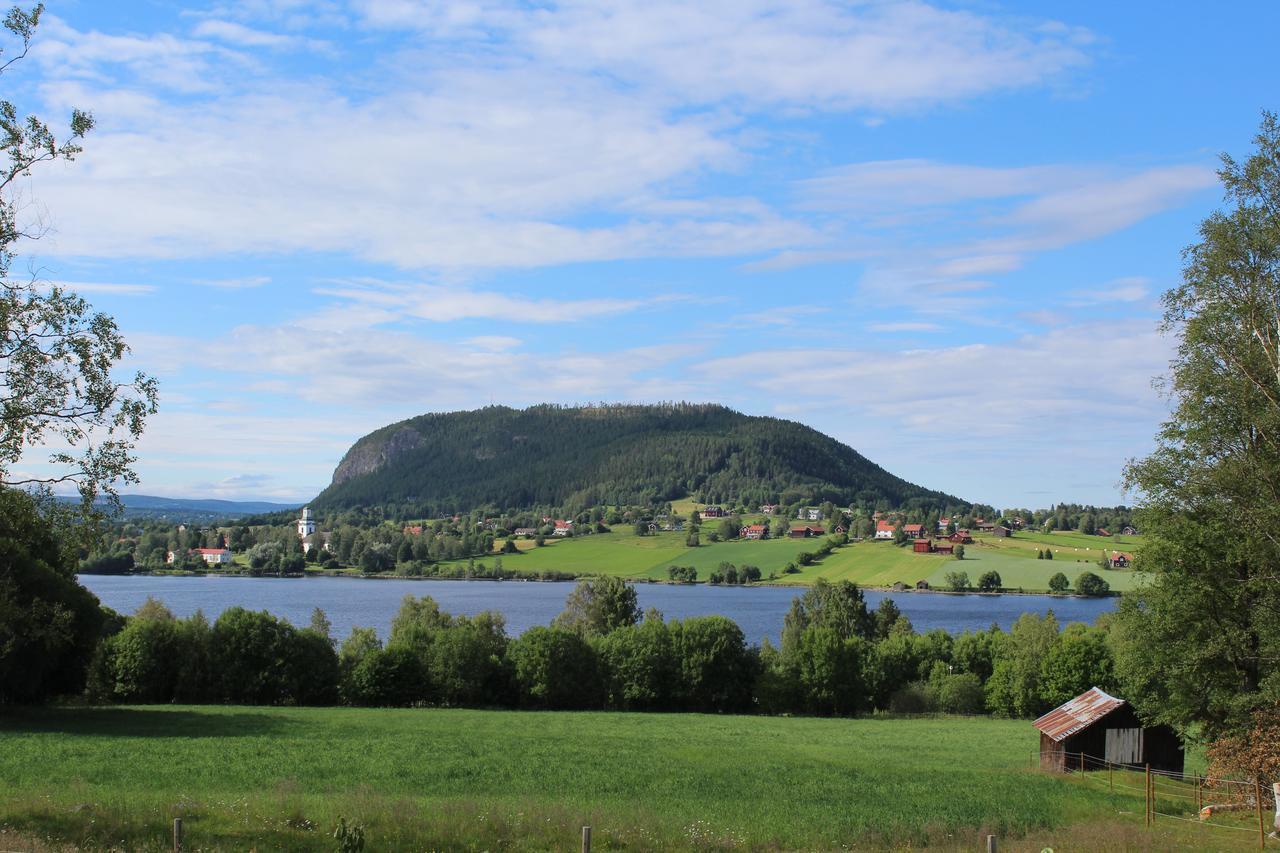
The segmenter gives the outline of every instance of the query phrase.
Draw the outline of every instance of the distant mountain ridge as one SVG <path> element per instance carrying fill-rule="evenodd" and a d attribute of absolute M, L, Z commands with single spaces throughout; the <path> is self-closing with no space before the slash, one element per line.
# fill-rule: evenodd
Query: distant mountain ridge
<path fill-rule="evenodd" d="M 966 506 L 962 499 L 912 484 L 892 474 L 836 440 L 802 424 L 776 418 L 745 415 L 716 404 L 684 404 L 571 407 L 541 405 L 519 410 L 498 405 L 470 411 L 426 414 L 383 427 L 356 441 L 337 466 L 331 483 L 311 504 L 318 509 L 382 508 L 397 516 L 426 516 L 489 506 L 497 510 L 653 503 L 693 496 L 706 503 L 820 502 L 945 508 Z"/>
<path fill-rule="evenodd" d="M 125 518 L 149 517 L 199 521 L 235 518 L 251 515 L 284 511 L 300 507 L 299 503 L 281 503 L 262 501 L 235 501 L 219 499 L 188 499 L 136 494 L 121 494 Z M 64 498 L 65 502 L 78 502 L 77 498 Z"/>

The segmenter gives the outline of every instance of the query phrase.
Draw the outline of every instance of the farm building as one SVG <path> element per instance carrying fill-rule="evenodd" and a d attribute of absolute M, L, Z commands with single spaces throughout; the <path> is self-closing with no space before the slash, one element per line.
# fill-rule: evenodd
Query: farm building
<path fill-rule="evenodd" d="M 954 554 L 954 545 L 944 541 L 934 546 L 934 553 L 942 555 L 950 555 Z"/>
<path fill-rule="evenodd" d="M 742 527 L 740 531 L 740 537 L 743 539 L 761 539 L 766 537 L 768 530 L 766 526 L 762 524 L 753 524 Z"/>
<path fill-rule="evenodd" d="M 925 535 L 924 529 L 922 524 L 905 524 L 903 528 L 904 533 L 908 539 L 918 539 Z"/>
<path fill-rule="evenodd" d="M 973 542 L 969 529 L 958 529 L 955 533 L 948 537 L 951 542 L 961 544 L 969 544 Z"/>
<path fill-rule="evenodd" d="M 789 532 L 790 538 L 810 538 L 825 535 L 825 528 L 817 527 L 805 526 L 803 527 L 792 527 Z"/>
<path fill-rule="evenodd" d="M 926 591 L 930 589 L 930 586 L 927 580 L 919 580 L 914 587 L 918 590 L 924 590 Z"/>
<path fill-rule="evenodd" d="M 1006 538 L 1012 535 L 1012 533 L 1010 529 L 1002 525 L 995 525 L 990 532 L 997 538 Z"/>
<path fill-rule="evenodd" d="M 1132 563 L 1133 559 L 1133 555 L 1125 552 L 1112 551 L 1107 559 L 1109 568 L 1120 569 L 1128 568 Z"/>
<path fill-rule="evenodd" d="M 1060 771 L 1077 770 L 1083 754 L 1085 765 L 1096 769 L 1104 761 L 1116 765 L 1149 766 L 1153 769 L 1181 774 L 1184 769 L 1184 748 L 1176 733 L 1168 725 L 1145 727 L 1127 702 L 1094 687 L 1037 719 L 1033 724 L 1040 733 L 1040 764 L 1042 769 Z"/>
<path fill-rule="evenodd" d="M 933 549 L 932 543 L 927 539 L 916 539 L 913 543 L 913 553 L 931 553 Z"/>

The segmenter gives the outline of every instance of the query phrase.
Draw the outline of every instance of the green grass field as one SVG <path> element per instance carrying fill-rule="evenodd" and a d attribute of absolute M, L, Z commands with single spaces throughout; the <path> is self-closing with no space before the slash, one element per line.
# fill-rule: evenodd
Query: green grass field
<path fill-rule="evenodd" d="M 941 555 L 914 554 L 909 548 L 898 548 L 887 542 L 860 542 L 839 549 L 820 563 L 802 569 L 799 573 L 783 576 L 778 583 L 807 585 L 822 577 L 830 581 L 849 580 L 863 586 L 886 587 L 900 581 L 912 587 L 918 580 L 926 580 L 934 587 L 945 587 L 945 574 L 954 571 L 965 571 L 974 584 L 982 573 L 993 570 L 998 572 L 1005 588 L 1031 591 L 1047 591 L 1049 578 L 1061 570 L 1074 584 L 1076 576 L 1085 571 L 1092 571 L 1104 577 L 1115 591 L 1130 591 L 1144 580 L 1143 574 L 1128 571 L 1102 571 L 1093 561 L 1086 561 L 1069 551 L 1049 561 L 1035 559 L 1035 549 L 1015 540 L 980 540 L 966 547 L 964 561 Z"/>
<path fill-rule="evenodd" d="M 923 579 L 940 588 L 948 571 L 964 570 L 974 584 L 984 571 L 998 571 L 1006 588 L 1046 592 L 1050 577 L 1061 570 L 1073 583 L 1082 571 L 1098 572 L 1117 591 L 1133 590 L 1145 576 L 1131 571 L 1103 571 L 1095 564 L 1103 549 L 1131 551 L 1140 545 L 1140 537 L 1089 537 L 1074 533 L 1019 533 L 1011 539 L 980 538 L 967 547 L 963 563 L 944 556 L 917 554 L 886 542 L 865 541 L 841 547 L 822 561 L 785 576 L 781 570 L 801 552 L 816 550 L 821 539 L 706 542 L 695 549 L 687 547 L 684 533 L 662 533 L 641 537 L 621 525 L 610 533 L 550 541 L 541 549 L 523 541 L 521 554 L 503 556 L 504 569 L 532 574 L 549 570 L 584 574 L 613 575 L 634 579 L 666 579 L 668 565 L 694 565 L 703 579 L 722 562 L 758 565 L 765 577 L 777 572 L 776 584 L 809 585 L 821 577 L 830 581 L 849 580 L 866 587 L 890 587 L 898 580 L 910 586 Z M 1053 548 L 1055 560 L 1036 560 L 1036 550 Z"/>
<path fill-rule="evenodd" d="M 830 581 L 849 580 L 861 586 L 887 588 L 900 581 L 911 586 L 921 579 L 942 588 L 947 572 L 964 570 L 975 585 L 979 576 L 989 570 L 998 571 L 1006 589 L 1045 593 L 1050 578 L 1060 570 L 1073 583 L 1083 571 L 1092 571 L 1104 577 L 1115 592 L 1133 591 L 1146 579 L 1141 572 L 1102 570 L 1096 563 L 1104 551 L 1120 550 L 1131 553 L 1141 546 L 1141 537 L 1092 537 L 1072 532 L 1056 533 L 1019 532 L 1007 540 L 982 535 L 967 547 L 963 563 L 942 555 L 914 554 L 909 547 L 898 548 L 887 542 L 865 541 L 843 546 L 820 562 L 801 568 L 797 574 L 783 574 L 783 569 L 803 552 L 816 550 L 822 543 L 822 538 L 707 542 L 710 524 L 703 526 L 702 544 L 694 549 L 687 546 L 687 533 L 665 532 L 638 537 L 630 526 L 618 525 L 610 533 L 579 536 L 565 539 L 549 538 L 541 548 L 529 540 L 515 540 L 520 553 L 501 555 L 505 571 L 533 575 L 551 571 L 581 575 L 610 575 L 636 580 L 666 580 L 669 565 L 695 566 L 702 581 L 723 562 L 760 567 L 764 579 L 774 574 L 773 584 L 810 585 L 820 577 Z M 1056 557 L 1050 561 L 1036 559 L 1037 551 L 1051 549 Z M 445 568 L 464 568 L 468 559 L 442 563 Z M 491 567 L 498 554 L 476 559 Z"/>
<path fill-rule="evenodd" d="M 167 849 L 171 820 L 182 816 L 192 850 L 333 850 L 330 834 L 340 815 L 363 824 L 371 850 L 482 849 L 577 849 L 582 824 L 592 825 L 596 849 L 763 850 L 916 847 L 975 850 L 986 831 L 1001 835 L 1003 849 L 1198 849 L 1176 836 L 1142 831 L 1142 800 L 1075 779 L 1029 769 L 1038 738 L 1029 722 L 982 718 L 824 719 L 651 714 L 203 707 L 150 707 L 102 709 L 54 708 L 0 713 L 0 849 L 19 849 Z"/>

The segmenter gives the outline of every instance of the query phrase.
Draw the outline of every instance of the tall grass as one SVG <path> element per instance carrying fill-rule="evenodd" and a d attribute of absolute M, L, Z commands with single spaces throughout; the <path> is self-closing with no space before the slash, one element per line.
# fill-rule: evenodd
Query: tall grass
<path fill-rule="evenodd" d="M 363 823 L 373 849 L 568 849 L 590 823 L 597 849 L 831 849 L 843 846 L 944 845 L 988 831 L 1015 838 L 1115 815 L 1115 803 L 1103 792 L 1028 768 L 1036 737 L 1028 722 L 967 718 L 833 720 L 799 718 L 431 710 L 154 708 L 48 709 L 0 715 L 0 825 L 43 843 L 69 842 L 87 849 L 165 849 L 173 816 L 183 816 L 192 845 L 205 849 L 334 849 L 329 834 L 340 816 Z"/>

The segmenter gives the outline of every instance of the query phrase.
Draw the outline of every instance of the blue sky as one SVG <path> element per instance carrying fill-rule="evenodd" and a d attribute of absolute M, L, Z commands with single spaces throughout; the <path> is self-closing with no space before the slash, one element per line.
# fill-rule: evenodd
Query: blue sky
<path fill-rule="evenodd" d="M 324 486 L 349 443 L 377 426 L 415 414 L 501 403 L 698 400 L 801 421 L 845 441 L 899 476 L 976 501 L 1032 507 L 1068 500 L 1115 504 L 1124 460 L 1146 453 L 1166 407 L 1150 384 L 1166 368 L 1173 342 L 1158 336 L 1159 294 L 1178 280 L 1181 250 L 1222 197 L 1214 176 L 1218 152 L 1246 153 L 1263 108 L 1280 108 L 1272 40 L 1280 22 L 1276 3 L 1024 3 L 638 2 L 524 3 L 405 0 L 228 0 L 192 3 L 52 0 L 29 59 L 4 77 L 18 107 L 53 117 L 84 107 L 99 121 L 77 163 L 40 169 L 23 189 L 48 233 L 20 259 L 115 315 L 134 348 L 130 362 L 161 379 L 161 406 L 138 450 L 142 493 L 304 501 Z"/>

